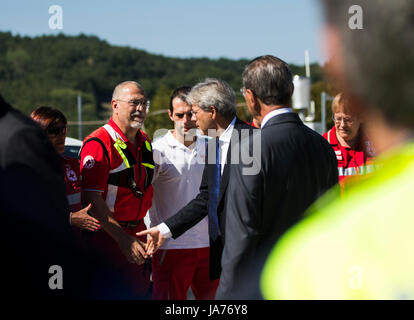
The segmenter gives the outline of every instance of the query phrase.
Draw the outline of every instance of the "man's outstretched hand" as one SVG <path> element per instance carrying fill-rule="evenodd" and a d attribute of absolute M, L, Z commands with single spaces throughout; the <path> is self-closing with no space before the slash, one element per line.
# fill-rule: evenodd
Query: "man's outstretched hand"
<path fill-rule="evenodd" d="M 138 236 L 150 235 L 146 243 L 145 248 L 147 254 L 149 255 L 153 255 L 160 246 L 164 243 L 165 239 L 161 234 L 159 228 L 156 226 L 149 229 L 136 233 L 137 237 Z"/>

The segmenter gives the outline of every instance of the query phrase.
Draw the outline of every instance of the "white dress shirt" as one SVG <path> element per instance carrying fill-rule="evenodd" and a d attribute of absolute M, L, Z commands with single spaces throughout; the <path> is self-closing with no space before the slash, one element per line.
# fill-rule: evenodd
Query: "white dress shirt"
<path fill-rule="evenodd" d="M 198 195 L 204 168 L 206 139 L 202 137 L 198 136 L 195 143 L 189 149 L 177 140 L 170 131 L 167 134 L 153 142 L 153 153 L 155 165 L 154 177 L 152 183 L 154 190 L 152 205 L 149 211 L 150 225 L 151 227 L 159 224 L 177 212 Z M 170 249 L 201 248 L 209 246 L 208 225 L 207 217 L 176 239 L 167 239 L 161 247 L 161 249 Z"/>
<path fill-rule="evenodd" d="M 235 116 L 229 125 L 224 132 L 220 135 L 219 140 L 220 151 L 221 171 L 221 175 L 223 174 L 224 168 L 224 163 L 225 165 L 227 159 L 227 155 L 234 127 L 236 121 L 236 117 Z M 168 239 L 172 237 L 171 231 L 165 223 L 162 223 L 157 226 L 160 231 L 161 235 L 165 238 Z M 197 195 L 199 190 L 197 187 L 197 192 L 196 196 Z M 155 191 L 155 187 L 154 185 L 154 189 Z"/>

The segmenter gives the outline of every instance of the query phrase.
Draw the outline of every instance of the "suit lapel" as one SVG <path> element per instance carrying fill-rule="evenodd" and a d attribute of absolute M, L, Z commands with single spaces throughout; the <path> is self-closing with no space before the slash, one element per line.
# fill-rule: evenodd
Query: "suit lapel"
<path fill-rule="evenodd" d="M 227 156 L 227 161 L 224 168 L 220 183 L 220 187 L 218 203 L 220 203 L 221 200 L 226 190 L 228 184 L 229 174 L 229 164 L 231 159 L 230 154 L 231 154 L 230 149 L 231 145 L 230 144 L 229 149 Z"/>
<path fill-rule="evenodd" d="M 268 127 L 269 126 L 280 124 L 280 123 L 293 122 L 300 124 L 303 124 L 297 113 L 293 112 L 288 112 L 290 113 L 285 113 L 275 116 L 268 120 L 268 121 L 262 129 L 262 130 Z"/>

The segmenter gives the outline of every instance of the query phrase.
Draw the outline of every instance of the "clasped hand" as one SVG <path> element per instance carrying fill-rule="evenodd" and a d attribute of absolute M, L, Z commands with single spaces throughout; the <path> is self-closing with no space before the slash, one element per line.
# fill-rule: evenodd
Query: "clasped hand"
<path fill-rule="evenodd" d="M 147 255 L 152 255 L 158 250 L 160 246 L 164 243 L 165 239 L 161 234 L 159 229 L 156 226 L 149 229 L 136 233 L 137 236 L 142 236 L 147 235 L 147 241 L 145 245 L 145 250 Z"/>

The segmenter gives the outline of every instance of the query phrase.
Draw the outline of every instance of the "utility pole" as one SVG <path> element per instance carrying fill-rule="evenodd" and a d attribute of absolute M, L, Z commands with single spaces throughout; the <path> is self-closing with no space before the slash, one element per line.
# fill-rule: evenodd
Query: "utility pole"
<path fill-rule="evenodd" d="M 78 114 L 78 124 L 79 122 L 78 129 L 78 138 L 79 140 L 83 140 L 82 137 L 82 102 L 81 95 L 79 95 L 77 96 Z"/>

